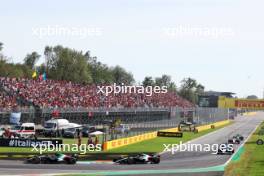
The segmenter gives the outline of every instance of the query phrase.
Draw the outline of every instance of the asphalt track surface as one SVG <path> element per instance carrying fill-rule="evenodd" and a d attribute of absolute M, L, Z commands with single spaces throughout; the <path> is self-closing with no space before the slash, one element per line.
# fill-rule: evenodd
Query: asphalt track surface
<path fill-rule="evenodd" d="M 21 161 L 16 161 L 0 160 L 0 175 L 31 175 L 65 173 L 90 173 L 108 175 L 120 172 L 124 175 L 129 175 L 129 170 L 131 175 L 144 175 L 153 172 L 149 175 L 175 175 L 176 172 L 169 172 L 175 170 L 176 170 L 178 175 L 186 175 L 184 176 L 193 175 L 223 175 L 223 171 L 203 172 L 195 172 L 195 169 L 198 169 L 212 167 L 223 165 L 230 160 L 230 155 L 216 155 L 211 152 L 195 152 L 188 151 L 184 152 L 177 152 L 173 154 L 170 152 L 161 153 L 161 163 L 157 165 L 146 164 L 142 165 L 118 165 L 110 163 L 85 163 L 81 162 L 75 165 L 46 165 L 42 164 L 36 165 L 25 164 Z M 240 133 L 246 139 L 264 119 L 264 113 L 260 112 L 253 116 L 240 116 L 235 119 L 234 123 L 230 125 L 191 141 L 192 144 L 215 144 L 226 143 L 229 137 Z M 240 145 L 234 145 L 235 151 Z"/>

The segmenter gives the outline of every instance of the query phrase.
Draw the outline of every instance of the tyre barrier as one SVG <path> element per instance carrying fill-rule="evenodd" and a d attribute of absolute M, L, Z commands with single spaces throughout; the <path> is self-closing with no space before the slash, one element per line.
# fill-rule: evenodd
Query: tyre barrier
<path fill-rule="evenodd" d="M 256 142 L 257 145 L 263 145 L 264 143 L 264 141 L 262 139 L 258 139 Z"/>

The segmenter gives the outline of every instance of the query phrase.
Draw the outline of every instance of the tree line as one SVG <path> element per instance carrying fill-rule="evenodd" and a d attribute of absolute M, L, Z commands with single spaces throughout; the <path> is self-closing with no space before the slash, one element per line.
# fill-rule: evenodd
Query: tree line
<path fill-rule="evenodd" d="M 10 62 L 11 59 L 6 56 L 2 53 L 3 47 L 3 43 L 0 42 L 0 76 L 2 77 L 31 78 L 34 71 L 37 70 L 38 74 L 46 73 L 48 79 L 59 80 L 63 80 L 86 84 L 109 84 L 114 83 L 119 84 L 124 83 L 128 85 L 136 84 L 132 73 L 119 66 L 109 66 L 99 61 L 96 56 L 92 56 L 89 51 L 86 52 L 80 51 L 59 45 L 55 46 L 45 46 L 43 55 L 45 62 L 36 67 L 36 64 L 42 55 L 34 51 L 26 55 L 22 63 L 16 63 Z M 171 80 L 171 76 L 165 74 L 160 77 L 154 78 L 150 76 L 145 77 L 141 84 L 144 86 L 167 86 L 170 91 L 175 91 L 180 95 L 194 103 L 197 103 L 198 99 L 198 95 L 204 93 L 204 86 L 200 84 L 194 79 L 190 78 L 186 78 L 181 81 L 179 88 L 177 88 L 176 84 Z"/>

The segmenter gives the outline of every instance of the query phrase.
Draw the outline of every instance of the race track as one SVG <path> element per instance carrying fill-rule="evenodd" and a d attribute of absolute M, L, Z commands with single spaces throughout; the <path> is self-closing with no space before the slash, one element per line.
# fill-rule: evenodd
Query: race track
<path fill-rule="evenodd" d="M 69 173 L 88 173 L 108 175 L 114 175 L 118 174 L 123 175 L 135 175 L 152 174 L 150 175 L 161 174 L 168 175 L 177 173 L 180 175 L 222 175 L 223 171 L 219 167 L 225 164 L 231 157 L 227 155 L 216 155 L 209 152 L 178 152 L 173 155 L 169 152 L 166 153 L 162 153 L 161 158 L 161 163 L 158 165 L 117 165 L 110 163 L 85 163 L 81 162 L 75 165 L 35 165 L 23 164 L 22 161 L 12 161 L 0 160 L 0 174 L 5 175 L 42 174 Z M 244 136 L 245 140 L 264 119 L 264 113 L 260 112 L 253 116 L 247 116 L 237 117 L 233 124 L 201 137 L 194 140 L 190 143 L 201 144 L 218 144 L 227 142 L 228 138 L 238 133 Z M 240 145 L 235 145 L 236 150 Z"/>

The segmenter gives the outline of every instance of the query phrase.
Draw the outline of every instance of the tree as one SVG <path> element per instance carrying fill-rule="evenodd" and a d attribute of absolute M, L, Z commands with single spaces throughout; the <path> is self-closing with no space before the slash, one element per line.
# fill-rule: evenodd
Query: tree
<path fill-rule="evenodd" d="M 96 57 L 92 57 L 89 51 L 85 52 L 79 51 L 58 45 L 53 47 L 51 46 L 46 46 L 44 50 L 45 63 L 42 63 L 38 68 L 41 74 L 45 71 L 47 75 L 50 79 L 70 81 L 80 83 L 94 83 L 98 84 L 111 83 L 115 83 L 119 84 L 124 83 L 130 85 L 134 83 L 134 79 L 132 74 L 128 72 L 123 68 L 119 66 L 111 67 L 98 61 Z M 33 70 L 32 70 L 38 60 L 39 60 L 40 56 L 37 52 L 33 52 L 25 56 L 23 64 L 16 64 L 9 62 L 8 58 L 2 55 L 1 50 L 3 49 L 3 45 L 0 41 L 0 76 L 22 77 L 31 78 Z"/>
<path fill-rule="evenodd" d="M 157 86 L 161 86 L 159 87 L 163 86 L 167 86 L 168 90 L 171 91 L 176 91 L 177 88 L 175 83 L 172 81 L 171 80 L 171 76 L 164 74 L 160 77 L 156 77 L 155 79 L 155 83 L 153 83 Z"/>
<path fill-rule="evenodd" d="M 203 85 L 199 84 L 196 86 L 196 93 L 199 95 L 203 94 L 204 92 L 205 87 Z"/>
<path fill-rule="evenodd" d="M 130 85 L 134 83 L 134 79 L 132 74 L 128 72 L 123 68 L 119 66 L 116 66 L 112 68 L 112 72 L 114 81 L 114 83 L 119 84 L 123 83 L 127 85 Z"/>
<path fill-rule="evenodd" d="M 3 47 L 3 43 L 1 41 L 0 43 L 0 51 L 2 51 Z"/>
<path fill-rule="evenodd" d="M 59 45 L 54 47 L 48 47 L 50 46 L 45 47 L 44 55 L 45 55 L 47 73 L 49 77 L 53 79 L 71 81 L 81 83 L 91 83 L 92 81 L 91 73 L 89 72 L 88 65 L 87 61 L 88 62 L 87 58 L 81 51 L 77 51 L 72 49 L 63 47 Z"/>
<path fill-rule="evenodd" d="M 31 77 L 32 71 L 32 70 L 28 68 L 28 67 L 23 64 L 20 64 L 8 63 L 4 60 L 0 60 L 0 76 L 5 77 L 27 77 L 25 78 Z"/>
<path fill-rule="evenodd" d="M 0 76 L 5 77 L 24 77 L 26 78 L 31 77 L 32 72 L 31 68 L 27 67 L 26 65 L 17 63 L 18 64 L 13 63 L 12 60 L 14 59 L 10 58 L 9 58 L 3 55 L 1 52 L 3 49 L 3 44 L 4 43 L 0 42 Z"/>
<path fill-rule="evenodd" d="M 189 78 L 184 78 L 181 82 L 181 87 L 179 93 L 181 96 L 192 102 L 197 104 L 198 102 L 198 95 L 203 93 L 204 91 L 204 86 L 198 83 L 197 82 L 195 79 Z"/>
<path fill-rule="evenodd" d="M 92 57 L 89 50 L 83 54 L 81 51 L 78 51 L 58 45 L 54 47 L 46 46 L 44 53 L 46 62 L 47 74 L 50 78 L 62 80 L 68 80 L 76 82 L 101 84 L 102 83 L 115 83 L 119 84 L 123 83 L 128 84 L 132 84 L 134 81 L 133 75 L 125 70 L 125 69 L 119 66 L 111 67 L 111 68 L 101 62 L 97 61 L 97 57 Z"/>
<path fill-rule="evenodd" d="M 187 89 L 192 89 L 196 88 L 197 85 L 197 81 L 194 79 L 190 78 L 186 78 L 181 81 L 182 85 L 182 88 Z"/>
<path fill-rule="evenodd" d="M 142 83 L 144 87 L 150 86 L 154 86 L 155 84 L 155 83 L 152 77 L 150 76 L 146 76 L 143 81 Z"/>
<path fill-rule="evenodd" d="M 1 52 L 3 48 L 3 44 L 4 43 L 0 42 L 0 61 L 6 61 L 6 60 L 2 53 Z"/>
<path fill-rule="evenodd" d="M 33 69 L 37 61 L 39 60 L 40 56 L 37 52 L 33 51 L 35 52 L 30 53 L 32 54 L 27 54 L 25 58 L 24 59 L 24 64 L 30 68 Z"/>
<path fill-rule="evenodd" d="M 168 88 L 169 91 L 175 91 L 176 92 L 177 91 L 177 87 L 175 83 L 174 82 L 170 82 Z"/>
<path fill-rule="evenodd" d="M 113 83 L 113 75 L 110 68 L 105 64 L 103 64 L 100 62 L 98 62 L 96 57 L 90 57 L 90 55 L 87 51 L 85 55 L 88 59 L 88 67 L 91 72 L 93 81 L 93 83 L 99 84 L 108 83 Z"/>
<path fill-rule="evenodd" d="M 259 98 L 255 95 L 251 95 L 247 96 L 247 99 L 257 99 Z"/>
<path fill-rule="evenodd" d="M 171 76 L 165 74 L 160 77 L 155 78 L 155 85 L 160 86 L 165 86 L 169 87 L 169 86 L 171 82 Z"/>

